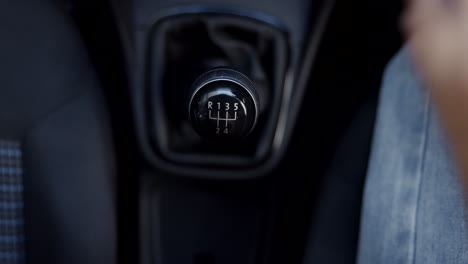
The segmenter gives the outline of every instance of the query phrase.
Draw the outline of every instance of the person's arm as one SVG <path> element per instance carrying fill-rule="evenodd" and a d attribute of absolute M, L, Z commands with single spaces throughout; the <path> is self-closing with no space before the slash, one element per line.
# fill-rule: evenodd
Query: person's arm
<path fill-rule="evenodd" d="M 411 55 L 422 77 L 430 92 L 440 116 L 441 121 L 453 149 L 455 158 L 463 176 L 463 181 L 468 191 L 468 0 L 413 0 L 409 3 L 404 19 L 405 32 L 408 40 Z"/>

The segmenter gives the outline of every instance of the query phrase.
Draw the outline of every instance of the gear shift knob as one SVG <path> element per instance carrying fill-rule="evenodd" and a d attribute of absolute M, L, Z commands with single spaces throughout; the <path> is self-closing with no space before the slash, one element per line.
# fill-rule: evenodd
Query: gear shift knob
<path fill-rule="evenodd" d="M 254 128 L 258 117 L 259 107 L 259 101 L 257 93 L 251 81 L 245 76 L 239 72 L 228 68 L 218 68 L 209 71 L 201 75 L 192 86 L 189 104 L 189 117 L 196 132 L 202 137 L 214 139 L 241 139 L 247 136 Z"/>

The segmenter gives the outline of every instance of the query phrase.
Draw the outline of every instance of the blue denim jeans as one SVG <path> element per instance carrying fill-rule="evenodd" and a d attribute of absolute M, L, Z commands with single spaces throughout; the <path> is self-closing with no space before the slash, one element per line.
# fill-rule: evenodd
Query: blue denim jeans
<path fill-rule="evenodd" d="M 362 264 L 450 263 L 448 264 L 468 263 L 468 228 L 461 183 L 454 165 L 450 156 L 450 152 L 439 127 L 436 113 L 432 110 L 427 92 L 422 86 L 409 60 L 405 49 L 391 61 L 385 73 L 378 112 L 372 150 L 364 194 L 361 223 L 359 247 L 357 263 Z"/>

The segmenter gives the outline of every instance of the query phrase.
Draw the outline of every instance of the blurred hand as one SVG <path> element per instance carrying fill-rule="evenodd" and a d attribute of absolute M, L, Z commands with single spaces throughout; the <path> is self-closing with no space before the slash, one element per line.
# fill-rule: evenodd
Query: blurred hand
<path fill-rule="evenodd" d="M 411 0 L 408 4 L 404 19 L 404 28 L 412 57 L 422 77 L 430 91 L 433 100 L 440 114 L 441 119 L 453 148 L 457 161 L 465 180 L 466 186 L 468 188 L 468 0 Z"/>

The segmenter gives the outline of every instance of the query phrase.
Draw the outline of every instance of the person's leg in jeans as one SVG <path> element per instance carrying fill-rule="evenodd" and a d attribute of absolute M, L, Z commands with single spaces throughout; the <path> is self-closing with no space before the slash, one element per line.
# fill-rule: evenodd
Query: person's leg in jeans
<path fill-rule="evenodd" d="M 465 207 L 468 203 L 464 203 L 461 185 L 437 121 L 437 117 L 429 102 L 429 96 L 419 81 L 405 51 L 401 51 L 389 64 L 384 77 L 371 155 L 363 200 L 358 258 L 357 264 L 443 263 L 468 263 L 468 226 L 466 220 Z"/>

